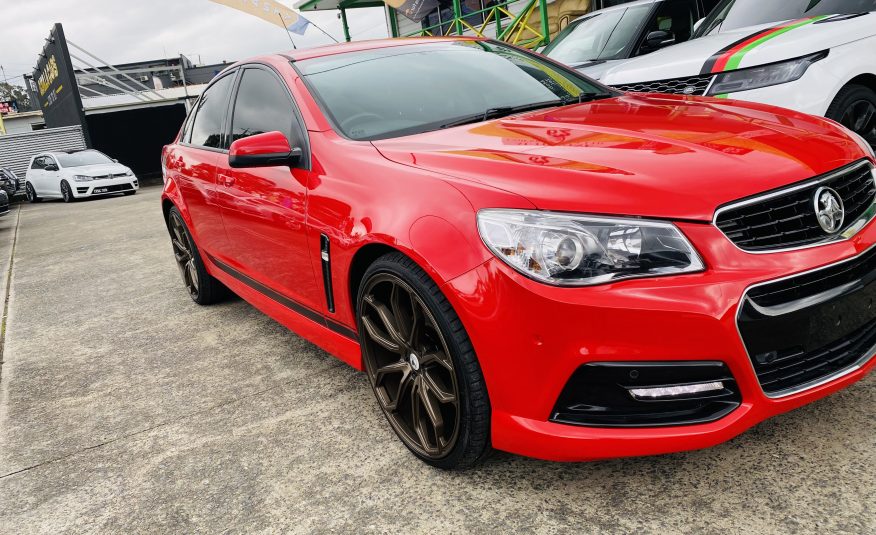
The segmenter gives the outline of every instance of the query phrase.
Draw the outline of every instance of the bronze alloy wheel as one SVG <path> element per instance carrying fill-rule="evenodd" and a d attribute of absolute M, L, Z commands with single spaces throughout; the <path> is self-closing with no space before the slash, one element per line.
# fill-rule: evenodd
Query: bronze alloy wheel
<path fill-rule="evenodd" d="M 187 289 L 192 297 L 197 300 L 199 292 L 199 279 L 197 267 L 195 263 L 195 259 L 194 248 L 188 233 L 180 216 L 175 210 L 170 215 L 170 225 L 172 242 L 175 259 Z"/>
<path fill-rule="evenodd" d="M 429 459 L 441 459 L 452 451 L 458 439 L 460 424 L 460 398 L 456 374 L 448 345 L 432 313 L 411 286 L 395 275 L 381 272 L 368 280 L 360 301 L 360 324 L 364 330 L 362 338 L 365 367 L 380 406 L 397 434 L 410 449 Z"/>

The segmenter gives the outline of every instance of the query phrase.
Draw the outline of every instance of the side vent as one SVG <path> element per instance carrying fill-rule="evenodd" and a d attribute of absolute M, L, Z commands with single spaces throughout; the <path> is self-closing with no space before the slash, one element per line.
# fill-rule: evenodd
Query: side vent
<path fill-rule="evenodd" d="M 327 310 L 331 313 L 335 313 L 335 308 L 333 294 L 331 270 L 330 257 L 330 242 L 329 237 L 325 234 L 321 234 L 320 239 L 320 254 L 324 286 L 326 297 Z"/>

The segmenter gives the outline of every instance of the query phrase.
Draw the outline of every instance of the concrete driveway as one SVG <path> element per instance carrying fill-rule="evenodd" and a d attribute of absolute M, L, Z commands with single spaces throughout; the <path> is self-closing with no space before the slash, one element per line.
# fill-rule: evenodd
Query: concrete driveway
<path fill-rule="evenodd" d="M 5 294 L 9 257 L 13 258 L 0 383 L 0 533 L 132 532 L 255 532 L 694 533 L 876 533 L 876 377 L 872 376 L 837 395 L 765 423 L 727 444 L 702 452 L 584 464 L 554 464 L 495 453 L 481 469 L 447 474 L 418 463 L 392 434 L 375 404 L 365 378 L 237 299 L 206 309 L 192 303 L 182 288 L 161 217 L 158 188 L 152 186 L 134 196 L 65 204 L 25 205 L 0 221 L 0 290 Z"/>

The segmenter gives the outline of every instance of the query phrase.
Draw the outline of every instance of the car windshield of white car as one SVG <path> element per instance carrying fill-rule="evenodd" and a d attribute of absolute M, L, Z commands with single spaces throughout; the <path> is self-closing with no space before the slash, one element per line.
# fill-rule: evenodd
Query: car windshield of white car
<path fill-rule="evenodd" d="M 326 56 L 294 62 L 320 106 L 339 132 L 351 139 L 372 140 L 415 134 L 512 114 L 519 110 L 529 110 L 593 100 L 616 95 L 611 90 L 569 69 L 535 55 L 496 42 L 465 40 L 387 47 Z"/>
<path fill-rule="evenodd" d="M 591 61 L 620 59 L 624 52 L 635 39 L 635 35 L 650 14 L 653 6 L 649 4 L 635 6 L 625 9 L 617 9 L 592 15 L 574 22 L 565 28 L 542 53 L 558 61 L 569 64 L 581 63 Z"/>
<path fill-rule="evenodd" d="M 699 37 L 762 24 L 824 15 L 865 13 L 876 10 L 876 0 L 787 0 L 768 2 L 761 0 L 725 0 L 709 14 L 696 32 L 695 37 Z"/>
<path fill-rule="evenodd" d="M 70 153 L 59 153 L 55 155 L 61 166 L 65 168 L 104 164 L 111 164 L 115 162 L 100 152 L 91 150 L 87 150 Z"/>

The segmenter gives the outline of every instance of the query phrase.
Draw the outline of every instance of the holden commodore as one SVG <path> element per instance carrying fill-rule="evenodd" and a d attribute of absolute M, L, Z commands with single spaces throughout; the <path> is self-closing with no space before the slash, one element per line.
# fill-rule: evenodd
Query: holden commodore
<path fill-rule="evenodd" d="M 426 38 L 345 44 L 258 58 L 233 65 L 212 80 L 162 159 L 165 177 L 162 204 L 176 261 L 188 292 L 197 304 L 213 304 L 228 288 L 296 332 L 367 374 L 380 408 L 404 445 L 423 461 L 442 468 L 470 467 L 493 448 L 543 459 L 574 461 L 699 449 L 726 441 L 761 421 L 847 387 L 873 369 L 876 340 L 875 156 L 863 140 L 833 121 L 760 104 L 696 97 L 620 93 L 539 55 L 491 40 Z"/>

